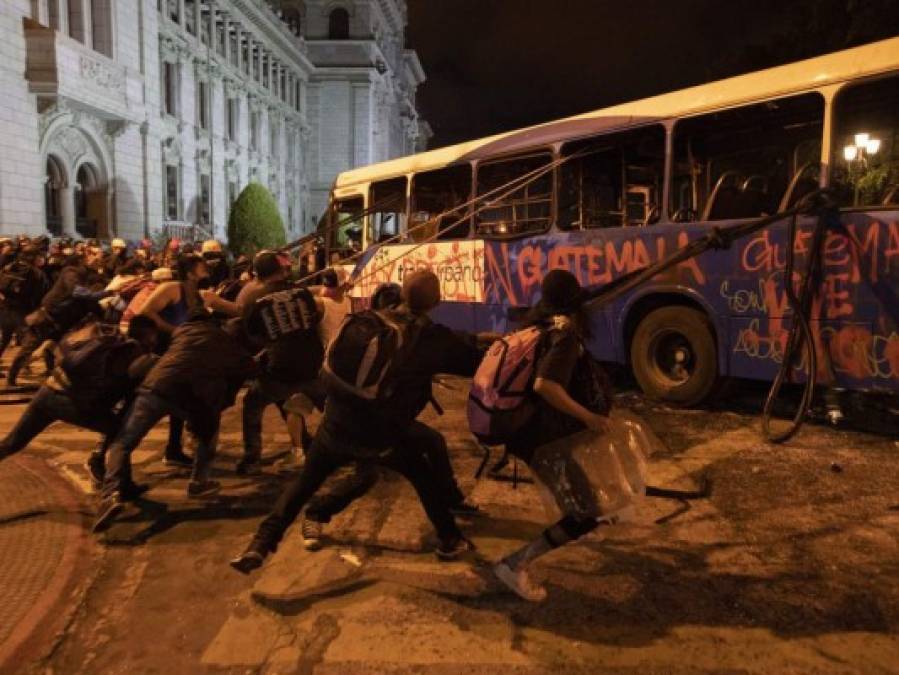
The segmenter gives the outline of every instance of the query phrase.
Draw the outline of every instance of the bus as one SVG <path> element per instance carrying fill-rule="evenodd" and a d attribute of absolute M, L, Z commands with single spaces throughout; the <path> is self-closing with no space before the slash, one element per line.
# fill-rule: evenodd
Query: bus
<path fill-rule="evenodd" d="M 810 313 L 820 383 L 835 389 L 899 393 L 899 37 L 815 58 L 598 110 L 593 112 L 347 171 L 336 177 L 329 202 L 335 240 L 358 251 L 353 295 L 363 302 L 381 282 L 401 282 L 410 269 L 431 268 L 442 281 L 443 300 L 433 318 L 465 331 L 509 331 L 515 311 L 537 301 L 542 277 L 553 268 L 570 269 L 586 288 L 597 288 L 625 274 L 655 262 L 718 227 L 783 212 L 820 187 L 830 188 L 840 204 L 840 228 L 829 227 L 822 246 L 822 272 Z M 673 403 L 690 406 L 708 398 L 721 378 L 773 379 L 783 360 L 791 313 L 784 288 L 788 222 L 783 219 L 724 250 L 707 251 L 591 313 L 591 336 L 587 346 L 597 360 L 628 365 L 645 394 Z M 807 260 L 814 219 L 801 216 L 793 246 L 799 274 Z M 795 379 L 803 379 L 804 360 L 793 362 Z"/>

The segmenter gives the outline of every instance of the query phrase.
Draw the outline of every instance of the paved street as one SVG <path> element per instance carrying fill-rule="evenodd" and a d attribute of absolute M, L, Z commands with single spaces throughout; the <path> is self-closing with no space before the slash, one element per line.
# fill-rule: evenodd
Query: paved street
<path fill-rule="evenodd" d="M 271 562 L 251 579 L 239 576 L 226 563 L 242 548 L 281 485 L 272 467 L 260 478 L 240 479 L 230 470 L 241 449 L 238 411 L 226 414 L 218 469 L 225 490 L 213 500 L 189 501 L 184 496 L 186 477 L 161 466 L 165 424 L 155 430 L 134 457 L 138 474 L 153 485 L 141 509 L 94 543 L 78 510 L 90 505 L 82 462 L 95 436 L 58 424 L 18 459 L 0 465 L 3 481 L 0 542 L 4 612 L 0 626 L 0 642 L 23 612 L 55 603 L 54 622 L 36 622 L 18 656 L 0 671 L 54 673 L 89 672 L 438 672 L 898 672 L 899 633 L 899 446 L 887 436 L 809 426 L 787 447 L 768 446 L 760 440 L 751 400 L 712 411 L 674 411 L 623 393 L 620 402 L 648 419 L 668 448 L 652 459 L 653 484 L 690 489 L 705 477 L 713 482 L 712 498 L 687 505 L 666 500 L 646 500 L 636 521 L 547 555 L 535 568 L 550 590 L 547 602 L 531 606 L 498 589 L 484 566 L 538 533 L 547 517 L 533 485 L 473 480 L 480 456 L 467 434 L 461 410 L 465 382 L 452 381 L 453 390 L 437 389 L 448 414 L 430 420 L 446 433 L 460 482 L 491 516 L 465 526 L 480 550 L 470 560 L 442 565 L 432 559 L 428 526 L 409 486 L 391 475 L 327 529 L 328 546 L 317 554 L 304 551 L 295 527 Z M 279 418 L 270 410 L 266 420 L 266 459 L 273 462 L 288 444 Z M 21 408 L 0 405 L 0 425 L 6 429 Z"/>

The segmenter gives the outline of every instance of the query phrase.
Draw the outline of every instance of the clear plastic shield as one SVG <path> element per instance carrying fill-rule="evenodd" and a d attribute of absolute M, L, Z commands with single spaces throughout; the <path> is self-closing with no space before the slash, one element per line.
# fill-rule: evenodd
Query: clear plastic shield
<path fill-rule="evenodd" d="M 610 416 L 610 432 L 601 434 L 585 431 L 543 446 L 536 451 L 531 467 L 547 512 L 552 520 L 557 520 L 564 515 L 571 515 L 581 518 L 600 518 L 621 521 L 634 517 L 634 508 L 645 495 L 647 475 L 647 458 L 662 446 L 661 442 L 642 419 L 630 412 L 614 410 Z"/>

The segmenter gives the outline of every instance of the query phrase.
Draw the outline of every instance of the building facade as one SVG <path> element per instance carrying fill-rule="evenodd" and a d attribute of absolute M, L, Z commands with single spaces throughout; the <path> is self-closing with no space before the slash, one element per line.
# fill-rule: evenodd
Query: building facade
<path fill-rule="evenodd" d="M 0 232 L 140 239 L 160 232 L 206 232 L 224 240 L 230 206 L 248 182 L 257 181 L 269 188 L 278 203 L 290 238 L 313 230 L 325 207 L 331 182 L 339 171 L 424 149 L 430 132 L 415 107 L 415 93 L 425 76 L 414 52 L 404 48 L 405 1 L 395 0 L 4 0 L 0 9 Z"/>

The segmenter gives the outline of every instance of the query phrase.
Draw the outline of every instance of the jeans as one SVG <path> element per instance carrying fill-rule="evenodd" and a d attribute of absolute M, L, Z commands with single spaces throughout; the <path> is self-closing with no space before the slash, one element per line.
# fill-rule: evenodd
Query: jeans
<path fill-rule="evenodd" d="M 25 327 L 25 312 L 12 308 L 0 306 L 0 357 L 3 354 L 11 342 L 14 336 L 19 335 L 21 340 Z"/>
<path fill-rule="evenodd" d="M 110 410 L 83 409 L 66 393 L 56 391 L 45 385 L 41 387 L 13 428 L 0 443 L 0 460 L 24 449 L 34 438 L 55 421 L 61 421 L 91 430 L 110 437 L 116 433 L 120 419 Z"/>
<path fill-rule="evenodd" d="M 7 377 L 7 385 L 16 387 L 18 374 L 29 361 L 32 355 L 43 344 L 46 339 L 55 339 L 56 335 L 48 335 L 42 330 L 36 330 L 30 327 L 26 332 L 18 353 L 17 353 L 12 362 Z M 52 350 L 48 350 L 45 354 L 45 359 L 48 371 L 52 370 Z"/>
<path fill-rule="evenodd" d="M 347 473 L 325 487 L 323 491 L 311 499 L 306 510 L 307 517 L 317 522 L 326 523 L 357 499 L 365 495 L 377 483 L 378 473 L 375 466 L 366 462 L 356 462 L 352 467 L 348 467 Z M 441 434 L 422 423 L 415 421 L 404 438 L 404 444 L 420 452 L 427 464 L 430 475 L 444 495 L 448 497 L 451 506 L 461 503 L 465 498 L 455 479 L 445 440 Z"/>
<path fill-rule="evenodd" d="M 140 389 L 135 399 L 126 414 L 119 431 L 111 443 L 107 455 L 106 471 L 102 495 L 108 496 L 121 491 L 131 482 L 130 465 L 130 455 L 146 435 L 163 417 L 170 415 L 191 423 L 191 417 L 174 404 L 158 394 L 148 389 Z M 207 480 L 215 452 L 218 435 L 219 414 L 217 414 L 213 424 L 196 425 L 196 427 L 209 430 L 208 434 L 198 436 L 198 441 L 191 478 L 194 482 Z"/>
<path fill-rule="evenodd" d="M 426 458 L 426 443 L 433 443 L 437 438 L 444 443 L 441 435 L 420 423 L 416 422 L 393 446 L 383 454 L 364 461 L 391 469 L 401 474 L 412 484 L 427 515 L 442 541 L 450 541 L 462 536 L 449 509 L 454 497 L 446 491 L 446 482 L 437 480 L 430 464 Z M 305 463 L 301 471 L 289 484 L 278 500 L 271 514 L 262 522 L 256 535 L 270 550 L 274 550 L 284 533 L 327 478 L 336 472 L 340 467 L 360 461 L 358 457 L 330 440 L 328 436 L 320 431 L 307 453 Z"/>

